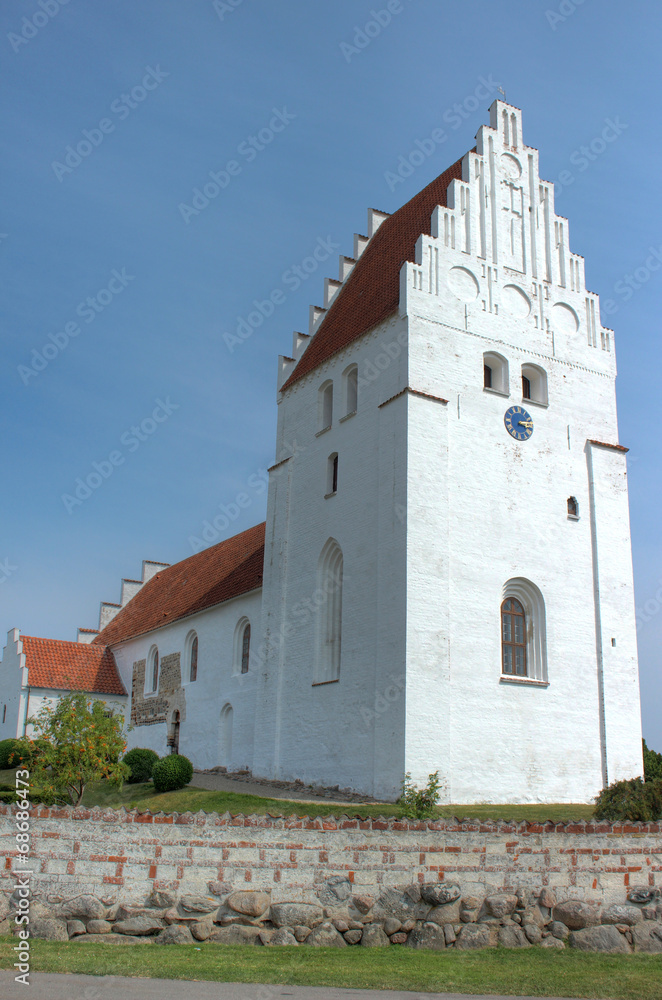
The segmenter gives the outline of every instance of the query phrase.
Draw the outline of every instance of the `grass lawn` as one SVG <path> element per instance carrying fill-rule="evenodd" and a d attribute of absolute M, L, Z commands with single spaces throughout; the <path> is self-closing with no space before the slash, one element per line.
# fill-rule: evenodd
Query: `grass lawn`
<path fill-rule="evenodd" d="M 559 953 L 539 948 L 520 950 L 491 949 L 474 952 L 428 952 L 396 947 L 383 950 L 355 947 L 341 950 L 285 947 L 273 948 L 203 944 L 194 946 L 119 945 L 62 943 L 32 940 L 32 971 L 216 981 L 419 991 L 600 998 L 619 1000 L 659 1000 L 662 992 L 662 955 L 600 955 L 569 950 Z M 0 968 L 11 968 L 14 959 L 11 938 L 0 938 Z"/>
<path fill-rule="evenodd" d="M 333 805 L 323 799 L 309 803 L 229 792 L 211 791 L 190 786 L 179 791 L 160 794 L 155 793 L 151 783 L 125 784 L 121 790 L 104 782 L 89 784 L 84 795 L 83 804 L 89 807 L 93 806 L 137 808 L 154 812 L 195 812 L 199 811 L 237 814 L 306 815 L 313 817 L 344 814 L 364 817 L 399 816 L 399 806 L 390 803 Z M 471 805 L 446 805 L 438 807 L 437 816 L 479 819 L 504 819 L 560 822 L 592 819 L 593 806 L 584 804 L 553 804 L 497 805 L 480 803 Z M 0 784 L 14 785 L 14 770 L 0 771 Z"/>

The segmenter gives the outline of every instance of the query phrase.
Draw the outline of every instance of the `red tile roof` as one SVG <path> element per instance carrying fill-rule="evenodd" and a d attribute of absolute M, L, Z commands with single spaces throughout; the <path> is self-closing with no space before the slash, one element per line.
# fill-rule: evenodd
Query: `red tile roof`
<path fill-rule="evenodd" d="M 413 261 L 416 242 L 422 234 L 430 235 L 432 213 L 437 205 L 446 206 L 447 189 L 452 179 L 461 179 L 463 160 L 459 160 L 381 224 L 331 304 L 328 311 L 291 375 L 283 386 L 284 390 L 363 334 L 398 310 L 400 269 L 405 261 Z"/>
<path fill-rule="evenodd" d="M 163 570 L 147 582 L 92 642 L 92 646 L 116 644 L 261 587 L 263 571 L 265 527 L 262 523 Z"/>
<path fill-rule="evenodd" d="M 107 694 L 126 695 L 126 691 L 120 679 L 112 651 L 106 646 L 25 636 L 21 636 L 28 672 L 29 687 L 81 691 Z"/>

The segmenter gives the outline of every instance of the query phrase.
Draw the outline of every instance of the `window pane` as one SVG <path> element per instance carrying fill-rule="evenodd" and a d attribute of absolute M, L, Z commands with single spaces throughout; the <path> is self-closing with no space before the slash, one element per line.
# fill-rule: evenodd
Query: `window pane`
<path fill-rule="evenodd" d="M 512 641 L 512 620 L 511 615 L 507 614 L 502 614 L 502 638 L 504 642 L 508 642 Z"/>
<path fill-rule="evenodd" d="M 512 674 L 513 670 L 512 649 L 511 646 L 503 646 L 503 669 L 504 673 Z"/>
<path fill-rule="evenodd" d="M 517 675 L 523 676 L 526 674 L 525 665 L 524 647 L 515 647 L 515 653 L 516 671 Z"/>
<path fill-rule="evenodd" d="M 522 616 L 514 615 L 512 617 L 514 633 L 514 641 L 517 643 L 524 643 L 524 620 Z"/>

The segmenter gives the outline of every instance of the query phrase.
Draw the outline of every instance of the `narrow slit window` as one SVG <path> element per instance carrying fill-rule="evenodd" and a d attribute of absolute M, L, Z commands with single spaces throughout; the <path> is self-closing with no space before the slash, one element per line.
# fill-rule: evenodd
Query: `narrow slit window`
<path fill-rule="evenodd" d="M 190 680 L 194 682 L 197 678 L 198 656 L 198 638 L 196 634 L 193 639 L 191 644 L 190 663 Z"/>
<path fill-rule="evenodd" d="M 484 367 L 484 388 L 492 388 L 492 369 L 489 365 L 485 364 Z"/>
<path fill-rule="evenodd" d="M 572 496 L 567 499 L 567 511 L 568 517 L 575 519 L 579 517 L 579 506 L 576 497 Z"/>
<path fill-rule="evenodd" d="M 244 629 L 242 640 L 241 663 L 241 674 L 248 673 L 249 667 L 250 645 L 251 627 L 249 623 L 247 623 Z"/>
<path fill-rule="evenodd" d="M 522 393 L 523 399 L 531 400 L 531 383 L 529 377 L 522 375 Z"/>

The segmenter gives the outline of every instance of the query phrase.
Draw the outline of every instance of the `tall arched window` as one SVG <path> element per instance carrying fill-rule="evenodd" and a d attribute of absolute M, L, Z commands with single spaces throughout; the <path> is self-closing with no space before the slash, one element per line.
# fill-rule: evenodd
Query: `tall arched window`
<path fill-rule="evenodd" d="M 317 650 L 314 683 L 326 683 L 339 680 L 341 663 L 343 567 L 342 551 L 335 539 L 329 539 L 321 553 L 318 568 L 318 587 L 315 597 L 319 595 L 320 609 L 318 620 Z"/>
<path fill-rule="evenodd" d="M 548 404 L 547 376 L 546 371 L 537 365 L 529 364 L 524 364 L 522 367 L 522 393 L 523 399 L 530 400 L 542 404 Z"/>
<path fill-rule="evenodd" d="M 501 610 L 502 620 L 502 669 L 504 674 L 527 676 L 526 637 L 526 621 L 524 609 L 519 601 L 513 598 L 508 598 L 503 602 Z"/>
<path fill-rule="evenodd" d="M 189 680 L 193 682 L 197 680 L 198 658 L 199 641 L 196 632 L 192 632 L 188 635 L 186 644 Z"/>
<path fill-rule="evenodd" d="M 319 388 L 318 405 L 318 430 L 321 431 L 330 428 L 332 424 L 333 414 L 333 381 L 327 381 Z"/>
<path fill-rule="evenodd" d="M 344 386 L 344 415 L 349 416 L 357 411 L 358 397 L 358 368 L 356 364 L 352 364 L 347 368 L 343 374 Z"/>
<path fill-rule="evenodd" d="M 241 673 L 247 673 L 249 669 L 250 643 L 251 629 L 250 623 L 247 623 L 243 631 L 241 657 Z"/>
<path fill-rule="evenodd" d="M 158 690 L 159 666 L 159 655 L 157 646 L 152 646 L 148 655 L 146 677 L 146 688 L 148 683 L 151 685 L 149 689 L 150 693 L 156 693 Z"/>
<path fill-rule="evenodd" d="M 507 360 L 502 356 L 494 352 L 486 352 L 483 356 L 483 382 L 484 388 L 505 395 L 509 395 L 509 370 Z"/>
<path fill-rule="evenodd" d="M 503 589 L 500 615 L 502 662 L 502 680 L 520 678 L 547 683 L 546 628 L 546 616 L 545 603 L 541 592 L 535 584 L 523 578 L 515 578 L 508 581 Z"/>

